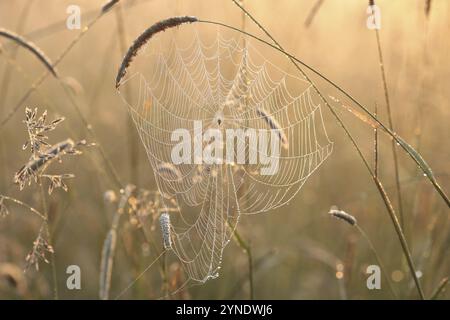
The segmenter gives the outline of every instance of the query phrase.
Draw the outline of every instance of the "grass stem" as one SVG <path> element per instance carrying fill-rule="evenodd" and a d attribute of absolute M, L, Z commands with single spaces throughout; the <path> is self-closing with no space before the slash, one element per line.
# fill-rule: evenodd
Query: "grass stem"
<path fill-rule="evenodd" d="M 387 83 L 387 79 L 384 65 L 384 61 L 379 31 L 378 29 L 375 29 L 376 38 L 378 54 L 381 75 L 382 79 L 384 94 L 388 117 L 389 130 L 395 131 L 394 128 L 391 107 L 389 92 Z M 401 225 L 404 230 L 405 225 L 404 222 L 404 215 L 402 195 L 401 189 L 398 158 L 397 152 L 396 141 L 392 139 L 391 143 L 394 162 L 394 168 L 397 198 L 398 202 L 398 209 L 400 220 Z"/>
<path fill-rule="evenodd" d="M 253 263 L 251 246 L 240 236 L 240 235 L 236 228 L 234 231 L 234 236 L 238 244 L 244 251 L 247 255 L 248 261 L 249 271 L 249 276 L 250 296 L 250 300 L 254 300 L 254 293 L 253 272 Z"/>

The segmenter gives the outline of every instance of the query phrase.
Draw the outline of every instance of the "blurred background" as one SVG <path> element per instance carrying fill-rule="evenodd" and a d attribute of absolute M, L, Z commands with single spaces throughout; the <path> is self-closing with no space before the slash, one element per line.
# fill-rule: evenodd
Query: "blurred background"
<path fill-rule="evenodd" d="M 322 109 L 329 137 L 334 143 L 334 152 L 310 179 L 290 204 L 264 214 L 241 217 L 238 229 L 242 237 L 251 245 L 254 263 L 254 295 L 259 299 L 393 299 L 384 277 L 380 290 L 369 290 L 366 285 L 368 265 L 378 264 L 367 242 L 355 228 L 328 215 L 330 207 L 335 205 L 356 217 L 385 265 L 385 271 L 400 299 L 418 297 L 397 237 L 382 200 L 356 152 L 326 108 Z M 66 120 L 49 134 L 52 144 L 67 138 L 100 143 L 124 184 L 134 184 L 141 188 L 155 190 L 153 174 L 144 150 L 136 134 L 129 135 L 127 110 L 115 87 L 115 76 L 126 49 L 143 30 L 157 21 L 175 15 L 192 15 L 241 27 L 243 13 L 230 1 L 124 0 L 97 21 L 74 46 L 57 67 L 63 81 L 97 135 L 92 139 L 58 80 L 49 76 L 0 130 L 0 194 L 16 198 L 41 210 L 40 188 L 35 183 L 21 191 L 13 182 L 14 174 L 28 161 L 29 153 L 22 150 L 22 145 L 28 138 L 24 121 L 26 107 L 48 110 L 50 120 L 63 115 Z M 450 62 L 449 58 L 450 2 L 443 0 L 381 0 L 376 2 L 382 13 L 380 34 L 395 131 L 419 151 L 431 167 L 444 190 L 450 190 L 449 101 Z M 325 74 L 372 110 L 378 105 L 379 120 L 388 123 L 380 70 L 375 32 L 366 28 L 368 0 L 300 0 L 259 1 L 245 0 L 245 6 L 289 52 Z M 59 297 L 66 299 L 98 299 L 102 245 L 113 220 L 115 205 L 104 200 L 105 191 L 112 190 L 118 195 L 119 189 L 107 171 L 96 147 L 82 148 L 83 154 L 52 165 L 53 171 L 76 174 L 68 183 L 68 193 L 57 188 L 47 199 Z M 430 296 L 450 271 L 450 232 L 449 209 L 411 159 L 399 150 L 398 157 L 406 236 L 426 295 Z M 81 0 L 0 0 L 0 27 L 13 31 L 36 44 L 54 61 L 98 14 L 104 2 Z M 8 204 L 10 214 L 0 220 L 0 299 L 52 299 L 53 282 L 50 264 L 41 263 L 39 272 L 31 268 L 24 274 L 25 260 L 42 223 L 20 206 Z M 45 69 L 30 53 L 0 36 L 0 120 L 5 118 Z M 221 276 L 200 286 L 193 286 L 170 297 L 192 299 L 249 298 L 247 256 L 234 241 L 225 248 Z M 153 261 L 155 256 L 139 229 L 128 219 L 121 219 L 111 285 L 111 297 L 115 297 Z M 160 270 L 156 263 L 120 298 L 153 299 L 163 296 Z M 379 174 L 394 204 L 398 208 L 391 143 L 386 135 L 381 134 L 379 144 Z M 374 131 L 338 104 L 336 108 L 372 164 Z M 186 275 L 173 257 L 168 260 L 169 285 L 175 290 L 183 283 Z M 66 269 L 70 264 L 81 267 L 81 290 L 68 290 Z M 78 5 L 81 9 L 81 30 L 69 30 L 66 26 L 68 5 Z M 288 60 L 278 55 L 276 64 L 288 73 L 297 72 Z M 327 95 L 340 97 L 336 90 L 318 80 L 318 85 Z M 247 19 L 245 30 L 263 36 L 261 32 Z M 439 298 L 449 299 L 450 295 L 445 291 Z M 268 56 L 274 51 L 267 48 Z"/>

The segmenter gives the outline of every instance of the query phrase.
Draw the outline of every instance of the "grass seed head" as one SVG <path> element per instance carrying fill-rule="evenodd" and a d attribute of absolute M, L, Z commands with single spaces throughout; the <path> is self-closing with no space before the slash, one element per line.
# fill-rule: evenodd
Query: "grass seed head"
<path fill-rule="evenodd" d="M 328 213 L 332 216 L 339 219 L 344 221 L 353 226 L 357 225 L 357 221 L 355 217 L 349 214 L 342 210 L 340 210 L 333 206 Z"/>
<path fill-rule="evenodd" d="M 138 52 L 155 34 L 170 28 L 176 27 L 182 24 L 187 23 L 192 23 L 198 21 L 197 17 L 189 16 L 182 16 L 178 17 L 174 17 L 159 21 L 147 29 L 137 38 L 136 38 L 131 46 L 128 50 L 119 68 L 118 73 L 116 77 L 116 89 L 120 86 L 121 79 L 126 75 L 127 69 Z"/>

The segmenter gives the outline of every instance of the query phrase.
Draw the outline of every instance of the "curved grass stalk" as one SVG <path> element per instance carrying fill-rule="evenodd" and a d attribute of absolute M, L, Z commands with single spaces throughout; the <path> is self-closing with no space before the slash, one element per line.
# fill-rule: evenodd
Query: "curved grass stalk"
<path fill-rule="evenodd" d="M 129 169 L 131 180 L 134 183 L 138 184 L 139 174 L 138 175 L 139 155 L 139 149 L 138 145 L 139 139 L 136 134 L 133 121 L 131 116 L 128 112 L 128 116 L 126 120 L 127 124 L 127 134 L 129 149 Z M 121 52 L 121 55 L 125 54 L 127 49 L 127 40 L 122 5 L 120 4 L 115 11 L 116 19 L 117 31 L 119 35 L 119 48 Z M 131 89 L 128 85 L 124 91 L 125 100 L 130 101 L 131 99 Z"/>
<path fill-rule="evenodd" d="M 21 36 L 11 31 L 7 30 L 3 28 L 0 28 L 0 37 L 4 37 L 13 41 L 22 47 L 26 49 L 32 53 L 47 69 L 53 76 L 57 78 L 58 76 L 57 72 L 54 65 L 43 51 L 33 43 L 25 39 Z"/>
<path fill-rule="evenodd" d="M 47 70 L 37 79 L 22 97 L 19 101 L 14 107 L 0 123 L 0 130 L 3 129 L 6 124 L 14 115 L 22 105 L 30 96 L 47 78 L 50 74 L 48 70 Z M 65 57 L 71 50 L 96 23 L 110 10 L 106 11 L 102 11 L 91 21 L 87 25 L 71 42 L 51 65 L 52 68 L 55 68 Z"/>
<path fill-rule="evenodd" d="M 12 71 L 10 66 L 6 66 L 1 82 L 0 93 L 0 105 L 4 105 L 7 96 L 9 91 L 10 81 L 12 73 L 10 72 Z M 31 8 L 32 8 L 34 0 L 32 0 L 25 4 L 19 17 L 16 29 L 19 34 L 23 34 L 25 24 L 27 20 Z M 16 58 L 18 51 L 16 47 L 11 50 L 11 59 L 13 60 Z"/>
<path fill-rule="evenodd" d="M 6 200 L 14 203 L 25 208 L 35 215 L 42 219 L 45 223 L 47 221 L 47 217 L 34 208 L 27 204 L 15 198 L 10 197 L 2 194 L 0 194 L 0 199 Z"/>

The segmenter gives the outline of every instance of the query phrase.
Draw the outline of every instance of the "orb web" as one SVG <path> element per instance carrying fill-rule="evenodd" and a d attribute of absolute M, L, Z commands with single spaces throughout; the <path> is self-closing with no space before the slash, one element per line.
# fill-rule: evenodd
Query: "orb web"
<path fill-rule="evenodd" d="M 309 83 L 282 70 L 262 54 L 263 50 L 247 38 L 234 34 L 227 36 L 220 28 L 208 33 L 202 33 L 195 26 L 187 26 L 182 29 L 157 35 L 145 49 L 145 53 L 137 58 L 133 69 L 138 70 L 123 81 L 122 88 L 131 85 L 137 94 L 128 102 L 124 99 L 146 151 L 159 189 L 167 198 L 175 197 L 182 206 L 181 212 L 170 214 L 170 248 L 182 263 L 190 280 L 204 282 L 217 276 L 220 268 L 223 251 L 232 236 L 241 215 L 265 212 L 279 207 L 289 202 L 332 151 L 333 145 L 327 135 L 319 103 L 315 103 L 316 95 Z M 193 140 L 200 139 L 202 148 L 207 146 L 200 136 L 209 128 L 219 129 L 225 138 L 227 129 L 241 130 L 254 129 L 260 132 L 275 130 L 280 143 L 280 153 L 277 157 L 278 169 L 274 175 L 261 174 L 265 164 L 248 162 L 249 154 L 256 154 L 262 157 L 262 151 L 241 137 L 236 137 L 233 152 L 237 159 L 239 154 L 245 156 L 245 163 L 232 162 L 208 164 L 200 163 L 174 164 L 170 154 L 178 141 L 171 141 L 172 132 L 181 128 L 188 130 Z M 195 122 L 203 124 L 201 134 L 194 130 Z"/>

